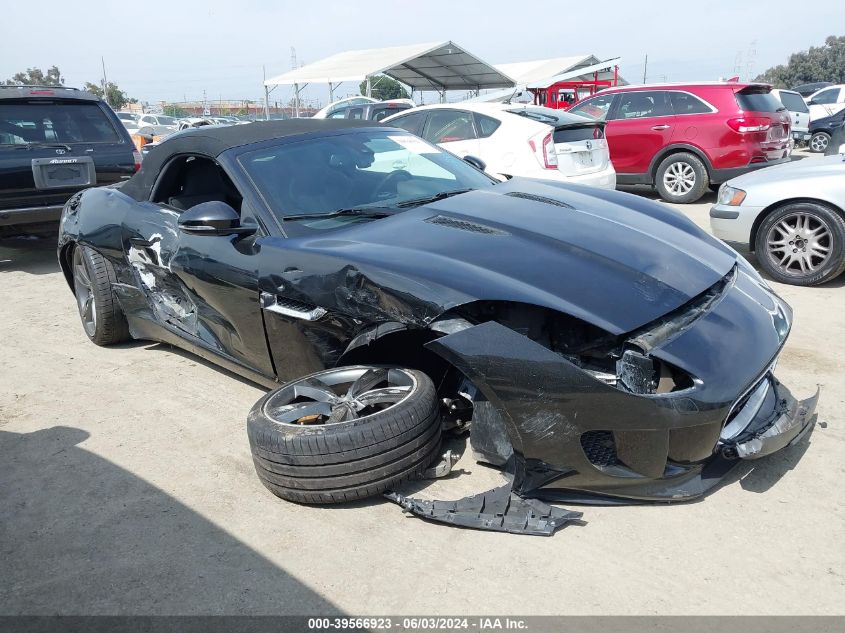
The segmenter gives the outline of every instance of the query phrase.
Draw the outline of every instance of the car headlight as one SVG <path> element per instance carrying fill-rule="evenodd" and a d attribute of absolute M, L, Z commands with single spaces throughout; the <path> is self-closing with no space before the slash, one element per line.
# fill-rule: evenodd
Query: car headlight
<path fill-rule="evenodd" d="M 740 206 L 746 197 L 746 192 L 742 190 L 724 184 L 719 188 L 718 199 L 718 204 L 729 206 Z"/>

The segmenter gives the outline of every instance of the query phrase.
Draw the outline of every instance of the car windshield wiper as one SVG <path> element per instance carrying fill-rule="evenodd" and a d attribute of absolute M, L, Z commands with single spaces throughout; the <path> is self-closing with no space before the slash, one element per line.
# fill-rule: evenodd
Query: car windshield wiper
<path fill-rule="evenodd" d="M 25 144 L 14 144 L 16 149 L 28 149 L 36 147 L 41 148 L 50 148 L 63 149 L 69 152 L 72 151 L 72 146 L 62 143 L 40 142 L 29 142 Z"/>
<path fill-rule="evenodd" d="M 316 219 L 321 219 L 350 216 L 373 218 L 380 218 L 387 217 L 395 213 L 395 210 L 389 210 L 385 207 L 354 207 L 352 208 L 343 208 L 331 212 L 323 213 L 302 214 L 282 216 L 281 219 L 286 221 L 293 220 Z"/>
<path fill-rule="evenodd" d="M 466 189 L 462 189 L 450 191 L 442 192 L 427 197 L 409 200 L 396 204 L 395 207 L 402 208 L 423 205 L 444 199 L 453 196 L 459 195 L 473 190 L 471 187 Z"/>

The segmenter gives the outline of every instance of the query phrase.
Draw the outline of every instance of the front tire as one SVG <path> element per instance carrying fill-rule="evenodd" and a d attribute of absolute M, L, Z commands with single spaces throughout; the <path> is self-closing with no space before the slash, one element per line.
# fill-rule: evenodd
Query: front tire
<path fill-rule="evenodd" d="M 845 219 L 832 209 L 819 203 L 801 202 L 786 205 L 770 213 L 762 222 L 755 237 L 755 250 L 762 268 L 776 281 L 799 286 L 814 286 L 833 279 L 845 271 Z"/>
<path fill-rule="evenodd" d="M 123 342 L 130 339 L 127 323 L 112 290 L 112 284 L 116 282 L 116 276 L 112 265 L 98 252 L 86 246 L 76 245 L 71 255 L 71 266 L 75 296 L 84 331 L 90 340 L 98 345 L 105 346 Z"/>
<path fill-rule="evenodd" d="M 818 153 L 824 153 L 827 149 L 831 140 L 831 135 L 826 132 L 815 132 L 812 136 L 809 142 L 809 148 L 811 152 Z"/>
<path fill-rule="evenodd" d="M 658 166 L 655 176 L 655 185 L 662 199 L 668 202 L 682 204 L 693 203 L 702 197 L 709 187 L 709 176 L 705 165 L 695 154 L 680 152 L 666 157 Z"/>
<path fill-rule="evenodd" d="M 435 388 L 429 376 L 415 370 L 353 366 L 327 370 L 293 381 L 269 393 L 254 405 L 248 417 L 248 435 L 258 479 L 274 494 L 286 500 L 311 504 L 325 504 L 352 501 L 382 493 L 409 479 L 419 476 L 438 454 L 441 437 L 441 422 Z"/>

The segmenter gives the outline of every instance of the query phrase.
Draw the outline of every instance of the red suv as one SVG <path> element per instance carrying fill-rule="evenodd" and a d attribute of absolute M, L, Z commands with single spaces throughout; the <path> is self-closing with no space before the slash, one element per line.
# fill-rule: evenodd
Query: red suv
<path fill-rule="evenodd" d="M 708 189 L 748 171 L 790 160 L 790 123 L 789 114 L 767 84 L 714 83 L 644 85 L 609 88 L 574 106 L 568 111 L 608 122 L 605 131 L 618 184 L 652 184 L 665 201 L 688 204 L 699 199 Z"/>

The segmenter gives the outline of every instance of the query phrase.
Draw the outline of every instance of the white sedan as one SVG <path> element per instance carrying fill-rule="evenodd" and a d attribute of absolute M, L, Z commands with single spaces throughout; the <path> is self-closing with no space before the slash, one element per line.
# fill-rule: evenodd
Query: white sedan
<path fill-rule="evenodd" d="M 717 204 L 710 210 L 710 225 L 715 236 L 727 242 L 743 245 L 755 251 L 761 267 L 776 281 L 803 286 L 816 285 L 833 279 L 845 271 L 845 145 L 841 145 L 839 155 L 805 159 L 747 173 L 723 184 L 719 191 Z"/>
<path fill-rule="evenodd" d="M 561 111 L 528 105 L 481 103 L 458 103 L 421 106 L 384 119 L 383 123 L 403 128 L 463 158 L 469 156 L 476 157 L 486 164 L 485 170 L 492 175 L 529 177 L 595 186 L 613 190 L 616 185 L 616 174 L 610 160 L 608 147 L 604 135 L 604 123 Z"/>

